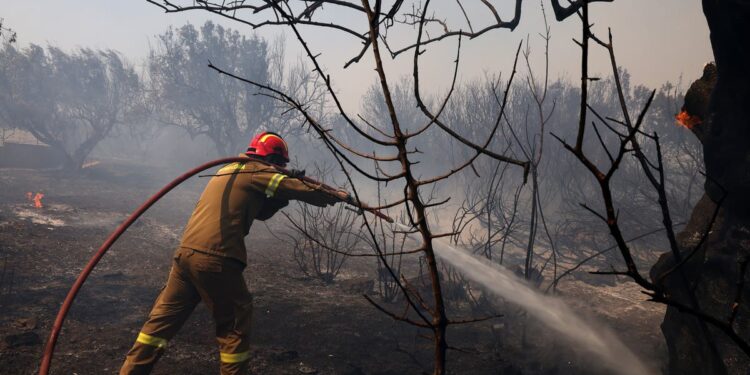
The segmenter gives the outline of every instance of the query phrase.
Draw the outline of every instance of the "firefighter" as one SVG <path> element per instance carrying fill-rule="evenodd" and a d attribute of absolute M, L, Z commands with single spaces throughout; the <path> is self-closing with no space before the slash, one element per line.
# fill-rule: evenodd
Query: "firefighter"
<path fill-rule="evenodd" d="M 247 162 L 232 163 L 221 168 L 208 182 L 187 224 L 180 244 L 174 255 L 173 263 L 166 285 L 158 297 L 132 348 L 127 355 L 119 374 L 148 374 L 164 352 L 170 339 L 175 335 L 199 302 L 203 301 L 213 315 L 220 354 L 221 375 L 246 374 L 250 356 L 248 336 L 251 322 L 252 298 L 246 286 L 243 273 L 246 263 L 246 251 L 244 240 L 254 219 L 265 220 L 293 199 L 319 206 L 332 205 L 349 197 L 346 191 L 325 191 L 300 179 L 279 173 L 269 163 L 284 167 L 289 161 L 287 145 L 279 135 L 268 131 L 254 136 L 245 154 L 248 158 Z"/>

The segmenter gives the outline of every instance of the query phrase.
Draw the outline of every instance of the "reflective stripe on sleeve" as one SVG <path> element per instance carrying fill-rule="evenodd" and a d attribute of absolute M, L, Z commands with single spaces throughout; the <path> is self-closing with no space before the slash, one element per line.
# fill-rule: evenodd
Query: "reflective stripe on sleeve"
<path fill-rule="evenodd" d="M 236 353 L 226 353 L 220 352 L 220 358 L 221 362 L 226 363 L 237 363 L 246 361 L 250 358 L 250 354 L 249 350 L 244 352 Z"/>
<path fill-rule="evenodd" d="M 274 196 L 279 185 L 281 181 L 285 178 L 286 178 L 286 175 L 277 173 L 272 177 L 267 186 L 265 192 L 266 196 L 270 198 Z"/>
<path fill-rule="evenodd" d="M 138 336 L 136 341 L 140 343 L 161 348 L 167 347 L 168 340 L 153 336 L 140 332 Z"/>

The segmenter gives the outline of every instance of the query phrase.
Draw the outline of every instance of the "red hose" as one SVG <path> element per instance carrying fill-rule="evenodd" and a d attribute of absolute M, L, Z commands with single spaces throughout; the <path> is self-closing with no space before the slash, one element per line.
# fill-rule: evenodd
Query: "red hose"
<path fill-rule="evenodd" d="M 48 339 L 40 367 L 39 374 L 44 375 L 48 374 L 57 339 L 67 314 L 77 294 L 85 281 L 106 252 L 131 224 L 135 222 L 144 212 L 171 190 L 178 185 L 194 175 L 202 171 L 215 166 L 232 162 L 247 161 L 247 157 L 229 157 L 212 161 L 199 166 L 189 171 L 175 179 L 146 201 L 124 222 L 114 231 L 110 235 L 81 272 L 66 297 L 57 315 Z"/>
<path fill-rule="evenodd" d="M 67 314 L 77 294 L 85 281 L 106 252 L 127 229 L 134 222 L 157 201 L 178 185 L 198 173 L 214 166 L 234 162 L 248 161 L 247 157 L 239 156 L 219 159 L 201 165 L 179 176 L 152 196 L 135 211 L 114 231 L 109 236 L 83 269 L 68 293 L 57 315 L 47 342 L 40 367 L 39 375 L 44 375 L 48 374 L 57 339 Z M 388 221 L 393 222 L 391 218 L 372 208 L 360 203 L 347 202 L 372 213 Z M 301 178 L 307 181 L 320 185 L 331 191 L 337 190 L 329 186 L 324 185 L 306 177 Z M 280 173 L 288 174 L 291 172 L 274 165 Z"/>

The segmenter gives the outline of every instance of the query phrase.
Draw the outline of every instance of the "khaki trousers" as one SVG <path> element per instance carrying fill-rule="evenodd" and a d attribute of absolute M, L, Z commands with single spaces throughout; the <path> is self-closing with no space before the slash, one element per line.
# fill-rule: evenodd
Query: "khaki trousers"
<path fill-rule="evenodd" d="M 168 342 L 179 330 L 199 302 L 203 301 L 212 313 L 216 327 L 216 336 L 220 351 L 221 375 L 246 374 L 250 355 L 248 337 L 251 324 L 252 306 L 252 298 L 246 286 L 242 272 L 245 266 L 238 261 L 228 258 L 206 254 L 188 248 L 179 248 L 175 253 L 174 262 L 165 287 L 157 299 L 134 345 L 128 353 L 119 375 L 142 374 L 149 374 L 155 364 L 164 352 Z"/>

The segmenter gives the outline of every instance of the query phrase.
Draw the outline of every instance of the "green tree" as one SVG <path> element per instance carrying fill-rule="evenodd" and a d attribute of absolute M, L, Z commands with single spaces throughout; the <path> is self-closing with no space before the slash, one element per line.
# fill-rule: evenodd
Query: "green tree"
<path fill-rule="evenodd" d="M 30 133 L 40 141 L 60 151 L 66 157 L 63 164 L 66 169 L 80 169 L 86 158 L 100 141 L 107 137 L 115 126 L 136 120 L 146 113 L 142 101 L 142 86 L 141 79 L 132 67 L 122 60 L 119 54 L 111 50 L 99 51 L 82 49 L 69 53 L 54 47 L 43 48 L 33 44 L 24 49 L 18 49 L 7 42 L 0 51 L 0 80 L 5 88 L 0 93 L 0 121 L 7 127 L 21 129 Z"/>
<path fill-rule="evenodd" d="M 235 31 L 207 22 L 198 30 L 192 25 L 188 24 L 177 29 L 169 29 L 158 37 L 158 42 L 149 55 L 148 68 L 152 86 L 152 103 L 159 107 L 158 119 L 163 123 L 183 128 L 193 137 L 204 135 L 211 140 L 219 154 L 228 155 L 240 148 L 260 126 L 264 125 L 273 115 L 273 107 L 267 97 L 256 95 L 257 90 L 230 77 L 215 74 L 207 66 L 209 61 L 239 75 L 263 82 L 268 80 L 267 42 L 257 37 L 245 37 Z"/>

